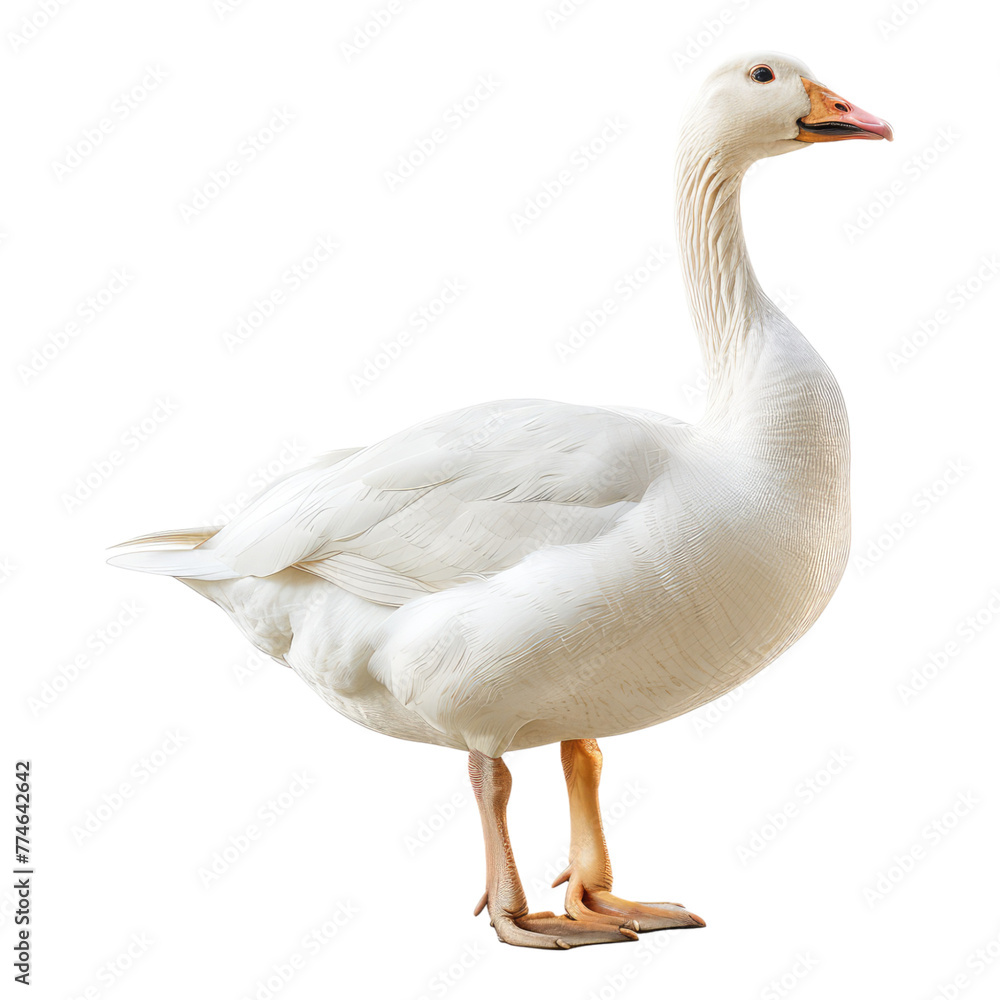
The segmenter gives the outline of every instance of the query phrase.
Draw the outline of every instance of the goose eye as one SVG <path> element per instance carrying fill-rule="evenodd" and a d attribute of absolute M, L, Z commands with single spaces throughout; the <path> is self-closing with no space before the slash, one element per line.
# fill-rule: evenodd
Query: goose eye
<path fill-rule="evenodd" d="M 759 83 L 768 83 L 775 79 L 773 71 L 767 65 L 760 65 L 753 68 L 750 72 L 750 77 L 755 81 Z"/>

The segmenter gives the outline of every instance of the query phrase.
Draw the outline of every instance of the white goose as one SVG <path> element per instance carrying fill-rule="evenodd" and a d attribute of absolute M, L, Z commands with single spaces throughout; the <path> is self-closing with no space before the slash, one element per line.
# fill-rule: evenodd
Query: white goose
<path fill-rule="evenodd" d="M 340 714 L 387 735 L 466 750 L 484 830 L 487 860 L 485 905 L 499 938 L 511 944 L 555 948 L 635 938 L 637 931 L 704 924 L 677 903 L 637 903 L 614 896 L 597 801 L 601 756 L 595 738 L 638 730 L 693 710 L 747 680 L 803 634 L 826 606 L 844 571 L 849 545 L 849 440 L 844 402 L 834 377 L 811 345 L 762 292 L 747 257 L 739 213 L 740 180 L 753 161 L 823 140 L 893 138 L 889 126 L 817 84 L 806 68 L 790 58 L 769 54 L 729 62 L 709 77 L 685 123 L 678 160 L 677 223 L 688 297 L 711 381 L 705 416 L 693 426 L 649 411 L 524 400 L 493 402 L 436 417 L 367 448 L 333 453 L 276 483 L 224 528 L 151 534 L 124 544 L 112 564 L 178 578 L 223 608 L 255 646 L 294 670 Z M 565 915 L 529 913 L 507 835 L 505 809 L 511 785 L 504 752 L 560 741 L 571 810 L 571 842 Z"/>

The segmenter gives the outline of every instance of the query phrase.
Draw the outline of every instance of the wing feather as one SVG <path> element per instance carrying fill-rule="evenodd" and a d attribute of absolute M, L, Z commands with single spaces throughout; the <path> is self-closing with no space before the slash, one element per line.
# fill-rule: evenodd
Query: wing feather
<path fill-rule="evenodd" d="M 511 400 L 473 407 L 434 418 L 330 464 L 308 467 L 274 484 L 204 545 L 241 576 L 266 576 L 295 564 L 375 603 L 399 606 L 419 596 L 507 568 L 541 547 L 587 541 L 600 535 L 636 504 L 668 458 L 670 443 L 684 424 L 644 412 L 532 400 Z"/>

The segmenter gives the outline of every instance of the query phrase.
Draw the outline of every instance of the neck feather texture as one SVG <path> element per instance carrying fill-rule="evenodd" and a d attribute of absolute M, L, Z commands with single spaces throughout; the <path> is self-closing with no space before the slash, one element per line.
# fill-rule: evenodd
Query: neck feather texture
<path fill-rule="evenodd" d="M 680 149 L 677 168 L 677 231 L 687 294 L 709 380 L 709 407 L 725 402 L 763 347 L 763 327 L 778 311 L 761 290 L 747 254 L 740 214 L 740 188 L 748 164 L 735 163 L 715 153 L 698 151 L 705 146 L 693 141 Z"/>
<path fill-rule="evenodd" d="M 677 227 L 686 289 L 708 376 L 706 411 L 699 424 L 718 433 L 735 434 L 742 446 L 769 457 L 778 464 L 807 466 L 825 483 L 843 480 L 845 491 L 849 450 L 846 411 L 836 380 L 818 353 L 762 291 L 747 255 L 739 209 L 740 186 L 750 161 L 710 151 L 720 147 L 689 131 L 689 140 L 679 153 L 677 175 Z"/>

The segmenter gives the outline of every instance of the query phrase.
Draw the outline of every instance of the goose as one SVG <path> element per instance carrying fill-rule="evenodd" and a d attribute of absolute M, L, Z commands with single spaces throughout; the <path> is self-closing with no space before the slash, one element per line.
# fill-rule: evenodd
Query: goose
<path fill-rule="evenodd" d="M 729 61 L 709 76 L 683 123 L 677 161 L 676 219 L 687 297 L 710 383 L 703 418 L 692 424 L 641 409 L 516 399 L 471 406 L 421 422 L 368 447 L 333 452 L 273 483 L 225 526 L 158 532 L 113 547 L 112 565 L 178 579 L 222 608 L 255 647 L 296 673 L 338 713 L 381 734 L 463 750 L 482 822 L 486 859 L 484 906 L 499 940 L 512 945 L 555 949 L 636 939 L 638 932 L 705 925 L 682 904 L 636 902 L 614 895 L 598 797 L 602 760 L 598 739 L 650 727 L 697 708 L 747 680 L 803 635 L 828 603 L 845 569 L 849 543 L 849 437 L 845 405 L 835 378 L 816 350 L 763 292 L 748 258 L 739 209 L 741 179 L 756 160 L 830 141 L 892 139 L 891 126 L 830 91 L 794 58 L 767 52 Z M 511 848 L 505 815 L 512 784 L 504 753 L 559 742 L 570 811 L 569 865 L 553 885 L 566 884 L 565 913 L 530 912 Z"/>

